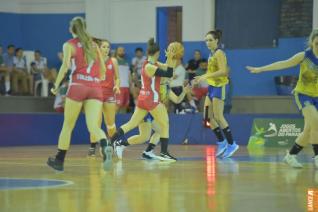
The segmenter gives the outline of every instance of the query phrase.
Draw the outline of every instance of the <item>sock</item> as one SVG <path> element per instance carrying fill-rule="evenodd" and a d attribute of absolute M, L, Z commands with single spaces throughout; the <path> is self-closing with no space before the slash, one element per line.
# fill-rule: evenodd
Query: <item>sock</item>
<path fill-rule="evenodd" d="M 218 127 L 214 129 L 213 130 L 218 140 L 218 142 L 220 142 L 224 141 L 224 138 L 221 131 L 219 127 Z"/>
<path fill-rule="evenodd" d="M 155 147 L 157 145 L 150 143 L 149 143 L 145 151 L 148 152 L 152 151 Z"/>
<path fill-rule="evenodd" d="M 227 127 L 223 129 L 223 132 L 227 140 L 228 144 L 232 145 L 233 144 L 233 140 L 231 131 L 229 127 Z"/>
<path fill-rule="evenodd" d="M 189 104 L 196 109 L 197 107 L 194 101 L 195 100 L 191 100 L 190 99 Z"/>
<path fill-rule="evenodd" d="M 170 139 L 166 138 L 160 138 L 161 146 L 161 153 L 166 153 L 168 152 L 167 148 L 168 150 L 168 140 Z"/>
<path fill-rule="evenodd" d="M 7 94 L 10 90 L 10 81 L 5 81 L 5 91 Z"/>
<path fill-rule="evenodd" d="M 290 155 L 296 155 L 304 148 L 296 143 L 292 146 L 292 147 L 290 151 L 289 152 Z"/>
<path fill-rule="evenodd" d="M 58 151 L 56 155 L 56 159 L 61 161 L 64 162 L 65 157 L 67 150 L 64 150 L 58 149 Z"/>
<path fill-rule="evenodd" d="M 103 147 L 107 146 L 107 142 L 108 143 L 106 139 L 101 139 L 100 142 L 100 146 Z"/>
<path fill-rule="evenodd" d="M 97 143 L 91 143 L 90 147 L 94 149 L 96 148 Z"/>
<path fill-rule="evenodd" d="M 119 128 L 112 138 L 111 139 L 112 144 L 114 141 L 118 140 L 125 134 L 123 130 L 121 129 L 123 128 Z"/>
<path fill-rule="evenodd" d="M 318 144 L 313 144 L 312 147 L 313 145 L 313 150 L 316 157 L 318 154 Z"/>

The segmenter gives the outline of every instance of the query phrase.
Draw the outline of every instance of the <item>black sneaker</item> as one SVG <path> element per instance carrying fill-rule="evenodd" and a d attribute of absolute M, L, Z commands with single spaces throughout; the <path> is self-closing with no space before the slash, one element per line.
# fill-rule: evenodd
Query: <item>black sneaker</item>
<path fill-rule="evenodd" d="M 169 154 L 169 152 L 162 152 L 161 152 L 159 157 L 158 155 L 158 159 L 159 159 L 163 161 L 177 161 L 177 158 L 176 158 Z"/>
<path fill-rule="evenodd" d="M 49 157 L 47 163 L 47 165 L 57 171 L 62 172 L 64 171 L 64 162 L 59 160 L 54 157 Z"/>
<path fill-rule="evenodd" d="M 90 147 L 88 151 L 88 157 L 96 157 L 96 148 L 94 148 Z"/>

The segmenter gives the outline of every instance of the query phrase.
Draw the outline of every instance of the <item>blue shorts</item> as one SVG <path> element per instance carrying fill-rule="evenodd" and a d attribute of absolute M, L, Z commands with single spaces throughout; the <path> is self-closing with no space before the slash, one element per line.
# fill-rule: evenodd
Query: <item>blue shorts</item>
<path fill-rule="evenodd" d="M 213 98 L 217 98 L 224 101 L 226 98 L 227 94 L 229 91 L 229 84 L 227 84 L 225 85 L 220 87 L 216 87 L 211 85 L 208 86 L 208 94 L 207 94 L 211 101 Z"/>
<path fill-rule="evenodd" d="M 148 113 L 144 118 L 144 122 L 150 122 L 151 123 L 154 119 L 150 113 Z"/>
<path fill-rule="evenodd" d="M 303 94 L 295 92 L 294 94 L 295 98 L 295 101 L 297 106 L 300 111 L 305 107 L 309 105 L 313 105 L 318 111 L 318 97 L 313 97 Z"/>

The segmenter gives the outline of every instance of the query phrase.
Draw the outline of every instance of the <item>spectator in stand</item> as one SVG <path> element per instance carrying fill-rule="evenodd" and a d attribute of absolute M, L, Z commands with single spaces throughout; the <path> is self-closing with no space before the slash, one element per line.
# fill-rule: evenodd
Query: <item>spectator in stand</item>
<path fill-rule="evenodd" d="M 34 61 L 31 62 L 31 72 L 35 81 L 40 80 L 43 78 L 48 80 L 49 82 L 54 83 L 56 78 L 57 73 L 56 69 L 53 68 L 50 70 L 47 65 L 47 60 L 46 58 L 41 56 L 41 52 L 38 50 L 36 50 L 34 54 Z"/>
<path fill-rule="evenodd" d="M 201 54 L 200 50 L 195 50 L 194 53 L 194 59 L 192 59 L 188 61 L 188 65 L 187 68 L 189 81 L 190 81 L 194 80 L 192 79 L 197 75 L 195 74 L 197 69 L 199 68 L 199 64 L 201 59 Z"/>
<path fill-rule="evenodd" d="M 140 82 L 141 78 L 141 70 L 143 65 L 146 60 L 146 56 L 144 56 L 144 52 L 142 48 L 139 47 L 135 49 L 135 56 L 132 60 L 131 65 L 132 63 L 132 70 L 133 72 L 137 77 Z"/>
<path fill-rule="evenodd" d="M 10 69 L 6 66 L 3 56 L 3 49 L 1 45 L 0 46 L 0 80 L 1 82 L 3 77 L 4 79 L 5 95 L 9 95 L 10 89 Z"/>
<path fill-rule="evenodd" d="M 13 90 L 17 93 L 19 93 L 20 89 L 18 87 L 18 83 L 21 79 L 22 87 L 20 94 L 21 93 L 25 95 L 29 94 L 33 95 L 33 75 L 29 74 L 27 69 L 26 60 L 23 54 L 23 49 L 18 47 L 15 51 L 15 56 L 13 59 L 13 64 L 14 68 L 13 69 L 12 76 Z"/>
<path fill-rule="evenodd" d="M 199 109 L 202 111 L 202 109 L 205 97 L 207 95 L 208 91 L 208 84 L 205 82 L 207 81 L 203 81 L 193 87 L 192 92 L 194 94 L 194 98 L 196 101 Z M 207 70 L 207 66 L 208 64 L 206 59 L 201 59 L 200 64 L 199 62 L 199 67 L 196 71 L 195 76 L 200 76 L 205 74 Z"/>
<path fill-rule="evenodd" d="M 141 70 L 143 65 L 146 60 L 146 56 L 144 56 L 144 52 L 142 48 L 139 47 L 135 49 L 135 56 L 132 60 L 131 64 L 132 70 L 132 85 L 131 90 L 134 100 L 138 97 L 141 86 Z"/>
<path fill-rule="evenodd" d="M 4 66 L 2 67 L 6 67 L 8 72 L 7 77 L 5 81 L 6 93 L 8 94 L 11 90 L 10 77 L 12 77 L 13 67 L 13 61 L 15 50 L 15 46 L 12 44 L 11 44 L 7 46 L 7 53 L 3 55 L 3 60 Z"/>
<path fill-rule="evenodd" d="M 130 93 L 131 75 L 130 68 L 128 62 L 125 58 L 125 51 L 124 47 L 119 46 L 116 50 L 116 58 L 118 62 L 119 75 L 120 81 L 120 94 L 116 94 L 116 102 L 118 110 L 118 112 L 122 113 L 126 113 L 129 107 L 130 99 Z"/>

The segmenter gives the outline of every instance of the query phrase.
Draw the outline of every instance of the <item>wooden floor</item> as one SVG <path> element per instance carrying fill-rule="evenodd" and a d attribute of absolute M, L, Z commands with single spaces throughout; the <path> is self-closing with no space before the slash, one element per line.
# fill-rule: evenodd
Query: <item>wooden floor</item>
<path fill-rule="evenodd" d="M 170 151 L 180 159 L 177 163 L 168 163 L 140 160 L 140 154 L 145 147 L 145 145 L 130 147 L 126 150 L 123 161 L 114 160 L 109 170 L 104 170 L 99 157 L 90 160 L 86 156 L 88 146 L 72 146 L 66 160 L 64 173 L 57 174 L 46 166 L 47 157 L 55 153 L 55 146 L 21 147 L 0 148 L 0 211 L 44 212 L 49 211 L 78 212 L 83 211 L 130 211 L 134 212 L 167 211 L 189 211 L 193 212 L 210 211 L 254 211 L 258 212 L 287 211 L 307 211 L 308 190 L 318 188 L 318 172 L 313 167 L 311 150 L 307 150 L 299 156 L 305 166 L 302 170 L 291 169 L 281 162 L 285 149 L 249 150 L 242 146 L 238 153 L 231 159 L 226 160 L 216 159 L 214 146 L 170 146 Z M 313 202 L 316 207 L 317 202 Z"/>

